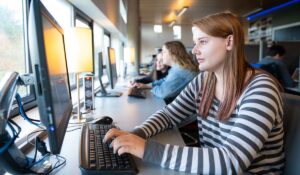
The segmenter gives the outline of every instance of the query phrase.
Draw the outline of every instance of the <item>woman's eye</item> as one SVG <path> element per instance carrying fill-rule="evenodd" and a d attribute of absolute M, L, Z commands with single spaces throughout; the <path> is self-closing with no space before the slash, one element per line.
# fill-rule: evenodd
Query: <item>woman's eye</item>
<path fill-rule="evenodd" d="M 207 44 L 208 41 L 204 40 L 201 40 L 199 41 L 201 45 L 203 45 Z"/>

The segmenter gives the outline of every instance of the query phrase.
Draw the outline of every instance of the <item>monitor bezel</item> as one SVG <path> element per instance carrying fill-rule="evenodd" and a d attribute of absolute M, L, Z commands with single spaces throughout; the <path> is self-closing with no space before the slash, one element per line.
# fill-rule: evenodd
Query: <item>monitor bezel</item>
<path fill-rule="evenodd" d="M 55 120 L 55 115 L 52 100 L 53 102 L 52 96 L 50 80 L 45 50 L 43 30 L 42 15 L 62 34 L 63 44 L 65 46 L 63 31 L 62 29 L 40 1 L 38 0 L 31 1 L 29 14 L 28 33 L 30 58 L 32 62 L 32 66 L 35 77 L 35 94 L 38 104 L 41 122 L 46 126 L 49 140 L 50 149 L 51 153 L 55 154 L 59 154 L 61 149 L 64 138 L 69 120 L 72 112 L 72 102 L 69 81 L 67 83 L 69 94 L 70 99 L 67 105 L 63 115 L 66 116 L 58 125 Z M 67 79 L 69 80 L 68 73 L 67 63 L 66 56 L 66 52 L 64 52 L 66 67 L 66 71 Z"/>
<path fill-rule="evenodd" d="M 112 89 L 114 89 L 117 82 L 118 77 L 117 72 L 117 70 L 115 70 L 115 76 L 114 78 L 113 69 L 116 69 L 116 63 L 114 64 L 112 64 L 110 52 L 111 49 L 113 51 L 115 56 L 116 56 L 115 53 L 115 49 L 111 47 L 107 47 L 107 62 L 106 66 L 107 74 L 111 88 Z M 115 68 L 112 67 L 115 66 Z"/>

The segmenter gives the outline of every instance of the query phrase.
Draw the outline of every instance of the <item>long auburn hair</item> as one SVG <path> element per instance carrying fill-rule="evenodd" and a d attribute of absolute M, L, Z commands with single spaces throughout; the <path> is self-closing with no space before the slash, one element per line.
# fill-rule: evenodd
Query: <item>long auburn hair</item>
<path fill-rule="evenodd" d="M 173 61 L 181 67 L 185 69 L 187 69 L 193 72 L 198 72 L 199 70 L 197 62 L 193 60 L 191 56 L 187 53 L 185 46 L 179 41 L 169 41 L 163 44 L 168 49 L 169 53 L 173 56 Z"/>
<path fill-rule="evenodd" d="M 247 84 L 248 80 L 253 77 L 255 70 L 247 63 L 245 54 L 244 45 L 244 35 L 242 27 L 237 17 L 233 14 L 229 12 L 223 12 L 204 17 L 204 18 L 197 20 L 193 22 L 193 26 L 198 28 L 208 35 L 215 37 L 227 38 L 229 35 L 233 35 L 233 47 L 231 51 L 227 51 L 227 56 L 225 60 L 223 72 L 224 84 L 224 97 L 223 102 L 220 103 L 219 110 L 217 116 L 218 119 L 224 121 L 228 120 L 232 113 L 236 105 L 237 100 L 238 100 Z M 203 84 L 198 95 L 202 94 L 202 99 L 199 106 L 199 113 L 202 117 L 206 118 L 207 117 L 215 95 L 216 84 L 217 80 L 214 72 L 205 72 Z M 247 75 L 247 70 L 252 70 L 251 76 Z"/>

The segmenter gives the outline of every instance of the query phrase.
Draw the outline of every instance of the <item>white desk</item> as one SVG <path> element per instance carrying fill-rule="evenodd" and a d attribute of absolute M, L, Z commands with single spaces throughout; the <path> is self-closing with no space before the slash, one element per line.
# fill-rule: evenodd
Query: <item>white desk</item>
<path fill-rule="evenodd" d="M 157 110 L 165 106 L 164 100 L 156 98 L 149 93 L 146 99 L 140 99 L 127 96 L 127 89 L 123 87 L 117 87 L 116 90 L 123 91 L 123 95 L 117 98 L 109 97 L 102 98 L 100 97 L 96 97 L 95 102 L 96 110 L 92 113 L 96 117 L 100 117 L 105 115 L 109 116 L 113 118 L 116 125 L 122 129 L 127 130 L 132 130 L 136 126 L 140 124 L 144 121 L 153 113 Z M 58 171 L 54 171 L 53 174 L 61 174 L 63 175 L 70 174 L 74 175 L 81 174 L 79 167 L 80 129 L 75 131 L 66 133 L 61 152 L 61 155 L 66 158 L 67 162 L 65 166 Z M 162 168 L 158 166 L 147 163 L 142 162 L 140 159 L 136 158 L 135 161 L 139 170 L 139 174 L 144 175 L 152 175 L 181 174 L 185 174 L 178 172 Z M 178 129 L 169 130 L 151 138 L 162 143 L 166 143 L 175 144 L 183 146 L 184 143 Z"/>

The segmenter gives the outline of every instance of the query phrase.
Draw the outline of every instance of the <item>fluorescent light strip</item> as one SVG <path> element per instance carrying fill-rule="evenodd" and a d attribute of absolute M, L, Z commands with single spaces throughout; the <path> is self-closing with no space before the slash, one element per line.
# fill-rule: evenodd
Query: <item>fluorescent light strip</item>
<path fill-rule="evenodd" d="M 174 19 L 169 25 L 169 27 L 172 27 L 174 25 L 176 21 Z"/>
<path fill-rule="evenodd" d="M 185 11 L 189 8 L 186 6 L 184 7 L 178 12 L 177 17 L 180 17 L 182 15 L 184 15 L 182 14 L 186 12 Z"/>
<path fill-rule="evenodd" d="M 293 0 L 288 2 L 287 2 L 274 7 L 260 12 L 253 15 L 248 16 L 247 19 L 248 21 L 249 19 L 249 21 L 261 16 L 265 15 L 271 12 L 282 8 L 298 2 L 300 2 L 300 0 Z"/>

